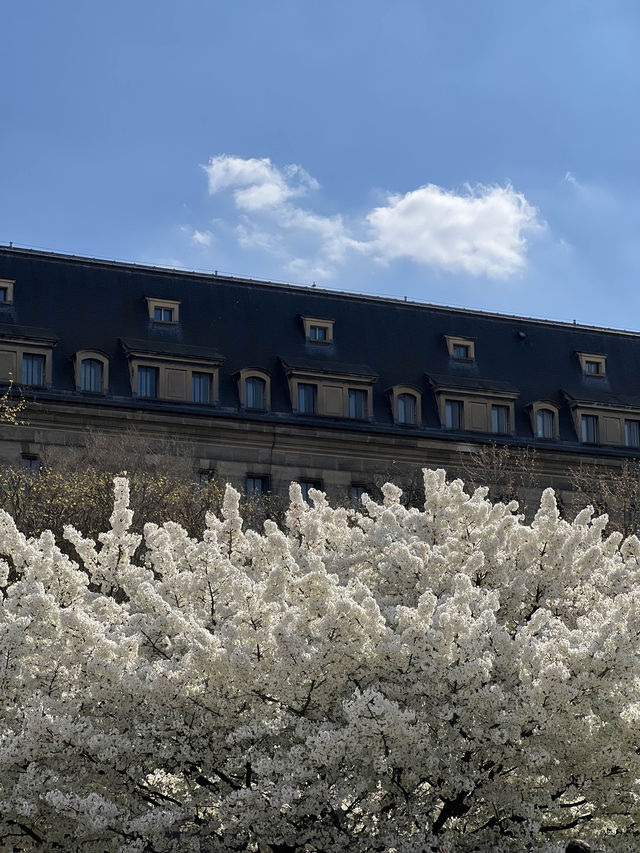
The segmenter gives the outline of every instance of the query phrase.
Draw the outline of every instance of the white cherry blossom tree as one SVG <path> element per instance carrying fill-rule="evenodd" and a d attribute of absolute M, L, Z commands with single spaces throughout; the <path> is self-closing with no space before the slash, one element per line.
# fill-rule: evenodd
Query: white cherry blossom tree
<path fill-rule="evenodd" d="M 532 525 L 523 524 L 515 505 L 491 504 L 482 488 L 469 496 L 460 481 L 446 483 L 444 471 L 426 471 L 424 511 L 402 507 L 399 488 L 387 485 L 381 505 L 365 497 L 363 512 L 331 507 L 318 491 L 310 508 L 293 484 L 286 534 L 268 521 L 263 534 L 242 529 L 237 492 L 227 489 L 221 518 L 209 517 L 202 540 L 191 539 L 178 524 L 146 525 L 143 539 L 131 533 L 127 481 L 117 479 L 111 529 L 94 541 L 67 527 L 66 536 L 79 555 L 74 563 L 59 549 L 50 532 L 28 540 L 5 513 L 0 519 L 0 849 L 104 853 L 194 853 L 238 851 L 269 853 L 378 853 L 561 851 L 571 835 L 591 837 L 603 851 L 630 852 L 639 850 L 640 540 L 605 534 L 606 519 L 584 509 L 571 524 L 559 517 L 552 491 L 546 491 Z"/>

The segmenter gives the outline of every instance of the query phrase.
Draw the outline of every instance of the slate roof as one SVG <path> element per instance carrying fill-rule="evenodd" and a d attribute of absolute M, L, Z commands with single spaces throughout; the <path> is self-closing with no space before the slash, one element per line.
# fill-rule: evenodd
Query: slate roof
<path fill-rule="evenodd" d="M 493 391 L 498 393 L 515 394 L 519 394 L 519 389 L 510 383 L 499 380 L 495 380 L 477 376 L 465 376 L 452 373 L 446 374 L 427 374 L 427 377 L 435 388 L 456 388 L 462 390 L 471 392 L 476 391 Z"/>
<path fill-rule="evenodd" d="M 330 373 L 351 372 L 377 378 L 373 386 L 374 417 L 366 429 L 383 429 L 407 436 L 407 428 L 394 426 L 387 393 L 394 385 L 411 385 L 422 390 L 422 423 L 415 432 L 442 435 L 432 383 L 463 388 L 506 389 L 520 393 L 515 403 L 517 437 L 533 445 L 528 405 L 545 399 L 559 406 L 560 446 L 579 446 L 567 399 L 640 407 L 640 334 L 336 292 L 326 290 L 126 264 L 0 246 L 0 278 L 16 280 L 12 305 L 0 305 L 0 336 L 21 335 L 57 339 L 52 361 L 53 389 L 36 393 L 76 401 L 72 355 L 82 349 L 100 350 L 110 358 L 111 397 L 104 404 L 136 404 L 131 394 L 127 356 L 120 340 L 152 351 L 224 359 L 220 368 L 220 415 L 239 414 L 236 371 L 258 366 L 272 375 L 272 412 L 263 417 L 277 419 L 293 417 L 284 365 L 316 365 Z M 168 328 L 149 319 L 146 297 L 180 301 L 180 323 Z M 329 345 L 306 342 L 301 317 L 335 318 L 334 339 Z M 449 357 L 445 335 L 475 339 L 475 361 L 468 363 Z M 606 377 L 589 377 L 582 374 L 577 352 L 606 354 Z M 153 401 L 144 405 L 172 411 L 177 404 Z M 341 426 L 364 427 L 344 421 Z"/>
<path fill-rule="evenodd" d="M 120 338 L 125 352 L 153 354 L 180 357 L 187 359 L 192 359 L 219 363 L 224 360 L 223 356 L 213 348 L 191 346 L 168 340 L 138 339 Z"/>
<path fill-rule="evenodd" d="M 332 358 L 317 359 L 305 358 L 293 358 L 280 356 L 280 361 L 284 366 L 295 370 L 306 371 L 310 373 L 321 373 L 333 375 L 349 375 L 361 377 L 364 379 L 376 379 L 378 374 L 373 371 L 369 366 L 361 364 L 351 364 L 338 361 Z"/>

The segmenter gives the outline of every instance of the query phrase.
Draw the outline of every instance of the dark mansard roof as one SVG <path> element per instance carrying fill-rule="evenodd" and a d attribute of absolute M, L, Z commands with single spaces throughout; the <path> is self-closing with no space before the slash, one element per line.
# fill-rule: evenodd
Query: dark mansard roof
<path fill-rule="evenodd" d="M 364 425 L 342 421 L 341 428 L 404 431 L 393 423 L 388 391 L 395 386 L 412 386 L 422 391 L 422 422 L 415 431 L 443 435 L 435 392 L 440 388 L 515 396 L 515 438 L 534 444 L 529 411 L 535 401 L 549 401 L 559 408 L 560 446 L 579 444 L 571 416 L 571 404 L 640 408 L 640 334 L 342 293 L 314 288 L 163 269 L 0 246 L 0 279 L 15 281 L 13 303 L 0 306 L 0 337 L 53 343 L 52 386 L 36 393 L 40 398 L 77 399 L 72 356 L 81 349 L 104 352 L 110 362 L 110 394 L 101 404 L 134 405 L 176 411 L 178 403 L 135 400 L 131 392 L 128 358 L 132 351 L 219 363 L 219 402 L 215 410 L 223 417 L 244 415 L 239 408 L 237 372 L 247 367 L 258 368 L 271 375 L 271 410 L 261 417 L 279 420 L 293 417 L 287 370 L 356 376 L 373 383 L 373 418 Z M 307 341 L 301 317 L 334 318 L 333 340 L 321 344 Z M 179 301 L 179 322 L 170 326 L 150 320 L 147 298 Z M 458 361 L 449 355 L 446 335 L 474 341 L 475 359 Z M 606 375 L 585 376 L 577 353 L 606 355 Z"/>

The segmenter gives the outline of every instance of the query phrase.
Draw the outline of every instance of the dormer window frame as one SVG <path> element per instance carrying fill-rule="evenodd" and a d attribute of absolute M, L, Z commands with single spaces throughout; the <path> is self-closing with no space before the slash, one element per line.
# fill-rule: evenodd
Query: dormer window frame
<path fill-rule="evenodd" d="M 95 393 L 107 394 L 109 386 L 109 359 L 103 352 L 94 350 L 79 350 L 73 355 L 74 365 L 74 372 L 76 391 L 88 394 Z M 89 391 L 83 388 L 82 377 L 82 365 L 85 360 L 94 360 L 102 363 L 102 389 L 98 392 Z"/>
<path fill-rule="evenodd" d="M 163 352 L 157 353 L 137 346 L 140 342 L 134 341 L 130 342 L 122 341 L 129 364 L 130 390 L 133 398 L 159 400 L 157 401 L 200 406 L 217 406 L 219 399 L 219 373 L 223 358 L 217 355 L 203 356 L 196 354 L 188 354 Z M 200 374 L 209 374 L 211 378 L 209 403 L 193 401 L 193 373 Z M 139 368 L 150 368 L 158 370 L 155 394 L 139 394 L 141 384 L 138 377 Z"/>
<path fill-rule="evenodd" d="M 9 336 L 0 340 L 0 385 L 7 385 L 13 381 L 17 386 L 36 389 L 45 389 L 51 387 L 52 379 L 52 361 L 53 349 L 57 342 L 55 338 L 48 339 L 40 338 L 21 338 Z M 38 383 L 26 381 L 28 370 L 25 362 L 32 357 L 42 359 L 42 366 Z"/>
<path fill-rule="evenodd" d="M 334 325 L 335 321 L 332 319 L 300 315 L 303 324 L 306 341 L 315 345 L 324 345 L 331 344 L 334 339 Z"/>
<path fill-rule="evenodd" d="M 475 360 L 475 338 L 444 334 L 447 345 L 449 356 L 456 361 L 467 362 L 471 362 Z M 465 348 L 466 356 L 460 353 L 461 348 Z"/>
<path fill-rule="evenodd" d="M 180 319 L 180 301 L 155 297 L 145 297 L 148 308 L 149 319 L 156 324 L 167 325 L 176 325 Z M 163 314 L 168 311 L 171 313 L 171 319 L 166 319 Z M 161 312 L 161 318 L 156 317 L 156 312 Z"/>
<path fill-rule="evenodd" d="M 538 440 L 545 441 L 559 440 L 560 436 L 559 429 L 559 423 L 560 409 L 556 403 L 546 400 L 539 400 L 532 403 L 529 407 L 529 412 L 533 436 Z M 540 431 L 538 428 L 538 414 L 542 412 L 549 412 L 552 416 L 552 424 L 551 435 L 540 435 Z"/>
<path fill-rule="evenodd" d="M 330 370 L 315 369 L 305 366 L 291 365 L 281 358 L 288 383 L 293 415 L 316 416 L 339 419 L 345 421 L 357 421 L 364 422 L 373 420 L 373 386 L 378 378 L 376 374 L 353 372 L 338 373 Z M 366 396 L 366 406 L 364 410 L 364 417 L 353 416 L 350 401 L 351 391 L 363 391 Z"/>
<path fill-rule="evenodd" d="M 250 367 L 242 369 L 236 373 L 238 384 L 238 391 L 241 409 L 251 412 L 266 412 L 270 411 L 271 405 L 271 374 L 262 369 Z M 261 379 L 264 383 L 264 403 L 263 407 L 253 407 L 247 405 L 246 379 L 256 378 Z"/>
<path fill-rule="evenodd" d="M 519 390 L 506 387 L 503 382 L 501 387 L 462 387 L 454 382 L 441 383 L 429 377 L 435 393 L 440 422 L 443 429 L 450 431 L 478 432 L 490 434 L 513 435 L 515 431 L 515 402 L 519 395 Z M 495 433 L 493 407 L 500 407 L 496 415 L 499 419 L 503 414 L 502 409 L 507 409 L 506 418 L 506 432 Z M 460 413 L 458 418 L 455 409 Z"/>
<path fill-rule="evenodd" d="M 606 360 L 607 356 L 603 354 L 588 353 L 577 351 L 577 355 L 579 359 L 583 375 L 593 378 L 606 378 Z"/>
<path fill-rule="evenodd" d="M 0 298 L 0 307 L 4 305 L 9 305 L 13 304 L 14 290 L 15 280 L 3 279 L 0 278 L 0 297 L 4 294 L 4 298 Z"/>
<path fill-rule="evenodd" d="M 420 425 L 422 417 L 421 412 L 421 400 L 422 392 L 417 387 L 410 385 L 398 385 L 392 387 L 389 391 L 393 420 L 395 424 L 404 427 L 416 427 Z M 412 396 L 414 400 L 414 421 L 400 420 L 399 405 L 399 398 L 404 395 Z"/>

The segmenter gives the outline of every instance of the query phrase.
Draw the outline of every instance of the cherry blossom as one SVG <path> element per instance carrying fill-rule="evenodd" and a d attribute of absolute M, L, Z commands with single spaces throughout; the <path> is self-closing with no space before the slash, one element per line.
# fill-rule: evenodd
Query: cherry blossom
<path fill-rule="evenodd" d="M 447 482 L 443 471 L 424 470 L 425 502 L 421 510 L 403 507 L 400 489 L 387 484 L 380 503 L 364 496 L 361 511 L 331 507 L 322 493 L 312 491 L 312 507 L 293 483 L 285 533 L 269 521 L 262 533 L 243 529 L 236 492 L 228 486 L 220 518 L 209 515 L 202 539 L 190 538 L 177 523 L 146 524 L 143 539 L 131 533 L 127 481 L 117 478 L 111 528 L 94 541 L 69 527 L 61 544 L 48 532 L 26 539 L 7 514 L 0 514 L 0 849 L 109 853 L 260 851 L 264 853 L 383 853 L 561 851 L 571 835 L 590 837 L 602 852 L 629 853 L 638 849 L 640 814 L 640 540 L 606 533 L 607 519 L 585 508 L 572 522 L 560 518 L 553 493 L 547 489 L 531 525 L 518 515 L 516 504 L 490 503 L 485 488 L 468 495 L 461 481 Z"/>

